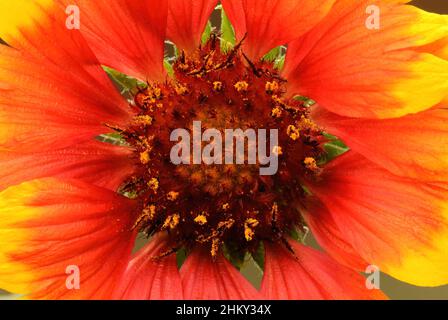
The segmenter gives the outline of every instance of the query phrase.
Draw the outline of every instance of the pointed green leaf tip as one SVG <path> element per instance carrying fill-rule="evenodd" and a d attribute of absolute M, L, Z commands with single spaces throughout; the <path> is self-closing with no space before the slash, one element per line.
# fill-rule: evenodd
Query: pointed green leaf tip
<path fill-rule="evenodd" d="M 146 83 L 139 81 L 139 80 L 129 76 L 107 66 L 103 66 L 103 70 L 105 71 L 116 87 L 119 90 L 120 94 L 128 100 L 133 100 L 133 91 L 138 87 L 146 87 Z"/>
<path fill-rule="evenodd" d="M 207 42 L 210 38 L 211 32 L 212 34 L 213 27 L 210 21 L 209 20 L 206 26 L 205 31 L 203 32 L 201 40 L 203 45 L 207 43 Z"/>
<path fill-rule="evenodd" d="M 319 161 L 319 165 L 323 165 L 329 162 L 342 155 L 350 150 L 349 148 L 343 141 L 336 137 L 332 135 L 325 133 L 324 132 L 324 136 L 330 141 L 323 145 L 326 153 L 324 157 Z"/>
<path fill-rule="evenodd" d="M 236 37 L 235 32 L 233 26 L 228 18 L 228 17 L 221 5 L 217 7 L 221 9 L 221 49 L 225 52 L 226 52 L 232 48 L 236 43 Z"/>

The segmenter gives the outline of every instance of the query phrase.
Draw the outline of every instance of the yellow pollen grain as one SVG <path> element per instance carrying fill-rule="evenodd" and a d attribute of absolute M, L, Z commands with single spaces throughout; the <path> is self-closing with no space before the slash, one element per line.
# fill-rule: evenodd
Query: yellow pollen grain
<path fill-rule="evenodd" d="M 178 66 L 179 69 L 183 71 L 187 71 L 189 69 L 189 65 L 186 63 L 179 63 Z"/>
<path fill-rule="evenodd" d="M 287 135 L 294 141 L 298 140 L 300 137 L 300 130 L 296 127 L 293 125 L 289 125 L 287 129 Z"/>
<path fill-rule="evenodd" d="M 222 205 L 222 209 L 224 210 L 228 210 L 230 207 L 229 203 L 226 203 Z"/>
<path fill-rule="evenodd" d="M 283 154 L 282 147 L 280 146 L 275 146 L 272 151 L 273 153 L 274 154 L 278 156 L 282 155 Z"/>
<path fill-rule="evenodd" d="M 180 221 L 180 217 L 178 214 L 174 214 L 167 217 L 162 227 L 165 229 L 169 228 L 172 229 L 176 228 Z"/>
<path fill-rule="evenodd" d="M 252 241 L 255 234 L 254 230 L 253 229 L 259 225 L 259 221 L 253 218 L 248 218 L 250 219 L 247 219 L 244 225 L 244 234 L 247 241 Z"/>
<path fill-rule="evenodd" d="M 145 165 L 149 163 L 150 161 L 150 154 L 149 150 L 147 150 L 141 153 L 140 154 L 140 162 Z"/>
<path fill-rule="evenodd" d="M 156 207 L 153 205 L 151 205 L 143 209 L 142 213 L 133 226 L 132 229 L 133 230 L 140 226 L 144 222 L 149 220 L 150 221 L 154 219 L 156 211 Z"/>
<path fill-rule="evenodd" d="M 281 110 L 280 106 L 276 106 L 272 111 L 271 116 L 275 118 L 280 118 L 282 115 L 282 108 Z"/>
<path fill-rule="evenodd" d="M 162 92 L 161 88 L 156 87 L 152 89 L 152 94 L 153 92 L 154 97 L 158 98 L 157 99 L 161 97 L 162 93 Z"/>
<path fill-rule="evenodd" d="M 171 191 L 167 194 L 167 199 L 170 201 L 174 201 L 178 198 L 179 194 L 179 192 Z"/>
<path fill-rule="evenodd" d="M 306 130 L 309 129 L 313 131 L 318 131 L 319 129 L 317 125 L 311 119 L 307 118 L 304 116 L 302 116 L 301 119 L 298 124 L 300 129 L 302 130 Z"/>
<path fill-rule="evenodd" d="M 207 222 L 207 217 L 203 214 L 201 214 L 197 216 L 194 220 L 194 222 L 200 225 L 205 225 Z"/>
<path fill-rule="evenodd" d="M 214 238 L 212 241 L 211 251 L 211 255 L 212 257 L 216 257 L 219 250 L 220 239 L 218 238 Z"/>
<path fill-rule="evenodd" d="M 284 104 L 283 100 L 276 95 L 272 95 L 272 100 L 276 103 L 281 105 Z"/>
<path fill-rule="evenodd" d="M 175 90 L 178 95 L 185 95 L 188 91 L 187 87 L 186 87 L 182 85 L 178 84 L 177 86 L 176 84 Z"/>
<path fill-rule="evenodd" d="M 136 116 L 133 120 L 136 125 L 148 125 L 148 126 L 152 124 L 153 118 L 151 116 L 147 115 L 142 115 L 140 116 Z"/>
<path fill-rule="evenodd" d="M 317 171 L 319 168 L 315 159 L 311 157 L 307 157 L 306 159 L 305 157 L 304 163 L 307 169 L 311 170 L 312 171 Z"/>
<path fill-rule="evenodd" d="M 270 81 L 266 82 L 265 89 L 268 94 L 271 94 L 279 90 L 279 85 L 277 81 L 268 82 Z"/>
<path fill-rule="evenodd" d="M 235 220 L 234 219 L 230 219 L 228 220 L 219 222 L 218 225 L 218 229 L 230 229 L 233 225 L 235 222 Z"/>
<path fill-rule="evenodd" d="M 234 85 L 235 89 L 239 92 L 243 92 L 248 90 L 249 84 L 245 81 L 240 81 L 238 82 Z"/>
<path fill-rule="evenodd" d="M 148 187 L 154 191 L 155 193 L 158 190 L 159 186 L 159 182 L 156 178 L 152 178 L 148 183 Z"/>
<path fill-rule="evenodd" d="M 220 81 L 217 81 L 213 82 L 213 87 L 214 91 L 218 91 L 216 92 L 222 91 L 223 87 L 223 83 Z"/>

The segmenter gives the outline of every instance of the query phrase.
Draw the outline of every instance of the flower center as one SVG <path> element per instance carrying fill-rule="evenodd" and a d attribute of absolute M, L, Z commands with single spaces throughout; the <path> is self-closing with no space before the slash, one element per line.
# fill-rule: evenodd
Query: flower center
<path fill-rule="evenodd" d="M 268 61 L 253 63 L 246 59 L 239 46 L 226 53 L 221 51 L 216 38 L 212 37 L 208 44 L 190 56 L 183 54 L 174 63 L 174 77 L 163 83 L 150 83 L 135 95 L 135 104 L 139 113 L 121 134 L 135 151 L 138 170 L 122 187 L 120 191 L 132 195 L 139 202 L 141 213 L 134 226 L 149 235 L 162 231 L 167 232 L 177 248 L 204 245 L 208 246 L 212 255 L 216 255 L 223 243 L 243 251 L 256 250 L 261 240 L 279 240 L 302 224 L 298 203 L 307 196 L 301 184 L 309 175 L 318 175 L 320 170 L 316 161 L 323 153 L 321 145 L 321 130 L 310 120 L 308 108 L 300 101 L 286 96 L 286 82 Z M 187 150 L 178 150 L 173 153 L 173 147 L 180 142 L 177 135 L 173 142 L 173 132 L 179 129 L 189 137 L 183 145 Z M 210 149 L 213 162 L 196 158 Z M 274 169 L 268 174 L 262 172 L 269 165 Z M 276 160 L 276 167 L 266 160 Z M 180 160 L 173 161 L 173 154 Z M 255 161 L 249 162 L 250 154 Z"/>

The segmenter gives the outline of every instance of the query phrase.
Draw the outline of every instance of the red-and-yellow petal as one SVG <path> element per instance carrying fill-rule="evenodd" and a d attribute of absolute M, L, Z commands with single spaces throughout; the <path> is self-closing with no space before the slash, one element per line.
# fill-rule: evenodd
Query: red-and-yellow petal
<path fill-rule="evenodd" d="M 313 118 L 326 130 L 339 137 L 354 150 L 380 166 L 398 175 L 416 178 L 425 181 L 447 181 L 448 175 L 448 109 L 441 107 L 395 119 L 363 119 L 342 117 L 325 111 L 321 108 L 315 113 Z"/>
<path fill-rule="evenodd" d="M 111 145 L 97 141 L 90 141 L 67 148 L 34 153 L 0 152 L 0 190 L 4 189 L 10 186 L 26 181 L 48 177 L 69 178 L 82 180 L 108 189 L 115 190 L 122 184 L 124 180 L 132 174 L 135 168 L 133 163 L 130 157 L 131 151 L 125 148 Z"/>
<path fill-rule="evenodd" d="M 176 255 L 174 254 L 164 258 L 156 259 L 162 254 L 169 250 L 166 239 L 160 235 L 156 235 L 151 239 L 149 244 L 147 245 L 137 253 L 129 264 L 117 292 L 116 299 L 135 300 L 162 300 L 173 299 L 178 300 L 183 298 L 180 274 L 177 267 Z"/>
<path fill-rule="evenodd" d="M 167 37 L 176 44 L 179 49 L 189 51 L 193 51 L 199 47 L 201 43 L 201 37 L 204 31 L 209 18 L 218 3 L 218 0 L 197 0 L 193 1 L 189 0 L 169 0 L 169 9 L 167 31 Z"/>
<path fill-rule="evenodd" d="M 256 290 L 242 275 L 224 256 L 219 255 L 214 262 L 208 251 L 196 250 L 188 257 L 181 269 L 181 274 L 184 291 L 184 298 L 190 300 L 253 300 L 261 298 Z"/>
<path fill-rule="evenodd" d="M 166 32 L 168 5 L 168 1 L 147 0 L 143 1 L 127 0 L 116 0 L 112 1 L 106 0 L 63 0 L 66 5 L 73 4 L 78 5 L 81 11 L 81 32 L 85 37 L 88 43 L 102 64 L 111 67 L 128 75 L 144 80 L 163 80 L 165 75 L 163 66 L 164 50 L 164 44 Z"/>
<path fill-rule="evenodd" d="M 314 195 L 319 198 L 325 207 L 324 211 L 308 214 L 320 216 L 329 214 L 344 238 L 367 263 L 379 266 L 381 270 L 403 281 L 417 285 L 434 286 L 448 283 L 448 183 L 427 183 L 397 176 L 392 174 L 353 152 L 349 152 L 327 165 L 320 182 L 308 185 Z"/>
<path fill-rule="evenodd" d="M 265 262 L 265 269 L 261 292 L 264 297 L 268 299 L 283 300 L 317 300 L 330 299 L 343 300 L 354 299 L 358 300 L 373 299 L 387 299 L 379 290 L 369 290 L 366 286 L 366 280 L 359 274 L 339 264 L 324 254 L 291 240 L 290 244 L 295 252 L 295 256 L 283 246 L 279 245 L 265 244 L 266 249 Z"/>
<path fill-rule="evenodd" d="M 43 11 L 41 20 L 35 21 L 31 27 L 20 26 L 20 34 L 7 40 L 19 49 L 4 46 L 0 46 L 0 150 L 23 152 L 44 151 L 67 147 L 79 142 L 89 140 L 106 131 L 104 123 L 116 124 L 126 122 L 130 116 L 127 103 L 118 93 L 77 30 L 68 30 L 60 14 Z"/>
<path fill-rule="evenodd" d="M 131 201 L 122 197 L 111 191 L 73 180 L 65 182 L 53 179 L 45 179 L 25 183 L 0 192 L 0 288 L 34 299 L 109 299 L 118 282 L 129 260 L 135 234 L 131 230 L 135 217 L 132 212 L 133 205 Z M 68 276 L 76 276 L 76 267 L 79 272 L 79 290 L 69 285 L 77 282 Z"/>
<path fill-rule="evenodd" d="M 275 47 L 286 44 L 292 40 L 298 38 L 309 30 L 314 26 L 328 13 L 335 1 L 336 0 L 327 0 L 318 2 L 303 0 L 273 0 L 269 1 L 261 0 L 222 0 L 223 6 L 236 31 L 236 35 L 240 37 L 247 32 L 247 37 L 245 41 L 244 48 L 245 53 L 252 59 L 258 59 Z M 243 8 L 243 14 L 240 13 Z"/>
<path fill-rule="evenodd" d="M 288 80 L 290 93 L 310 97 L 329 110 L 343 116 L 370 118 L 393 118 L 429 109 L 442 101 L 448 96 L 448 61 L 431 44 L 446 40 L 448 36 L 448 16 L 429 13 L 397 1 L 339 0 L 324 20 L 306 35 L 290 44 L 288 50 L 284 73 Z M 370 13 L 365 10 L 372 5 L 379 9 L 380 29 L 372 29 L 365 27 Z"/>

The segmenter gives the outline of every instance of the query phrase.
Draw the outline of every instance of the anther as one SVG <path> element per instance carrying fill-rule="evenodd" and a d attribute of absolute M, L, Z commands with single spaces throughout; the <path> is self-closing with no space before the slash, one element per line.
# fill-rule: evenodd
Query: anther
<path fill-rule="evenodd" d="M 172 229 L 176 228 L 180 221 L 180 217 L 178 214 L 174 214 L 167 217 L 162 227 L 165 229 L 169 228 Z"/>
<path fill-rule="evenodd" d="M 156 193 L 157 193 L 157 191 L 159 187 L 159 182 L 156 178 L 152 178 L 148 183 L 148 187 Z"/>
<path fill-rule="evenodd" d="M 305 157 L 304 163 L 307 169 L 313 171 L 318 171 L 319 169 L 319 168 L 315 159 L 311 157 L 307 157 L 306 159 Z"/>
<path fill-rule="evenodd" d="M 271 116 L 275 118 L 280 118 L 282 115 L 282 109 L 278 106 L 276 106 L 276 107 L 272 109 Z"/>
<path fill-rule="evenodd" d="M 293 125 L 289 125 L 287 129 L 287 135 L 294 141 L 298 140 L 300 137 L 300 130 L 296 127 Z"/>
<path fill-rule="evenodd" d="M 213 83 L 213 87 L 214 91 L 219 92 L 221 92 L 223 88 L 223 83 L 220 81 L 216 81 L 214 82 Z"/>
<path fill-rule="evenodd" d="M 200 225 L 205 225 L 207 222 L 207 218 L 205 214 L 201 214 L 197 216 L 194 220 L 194 222 Z"/>
<path fill-rule="evenodd" d="M 270 94 L 271 95 L 279 90 L 279 85 L 277 81 L 273 81 L 271 82 L 267 81 L 265 87 L 266 93 Z"/>
<path fill-rule="evenodd" d="M 174 201 L 178 198 L 179 194 L 179 192 L 171 191 L 167 194 L 167 199 L 170 201 Z"/>
<path fill-rule="evenodd" d="M 150 154 L 149 150 L 147 150 L 141 153 L 140 154 L 140 162 L 145 165 L 149 163 L 150 161 Z"/>
<path fill-rule="evenodd" d="M 244 231 L 245 237 L 247 241 L 252 241 L 255 234 L 255 232 L 253 229 L 259 225 L 259 221 L 253 218 L 250 218 L 245 221 L 244 228 L 245 229 Z"/>
<path fill-rule="evenodd" d="M 238 82 L 234 85 L 235 89 L 239 92 L 244 92 L 248 90 L 249 84 L 245 81 L 240 81 Z"/>

